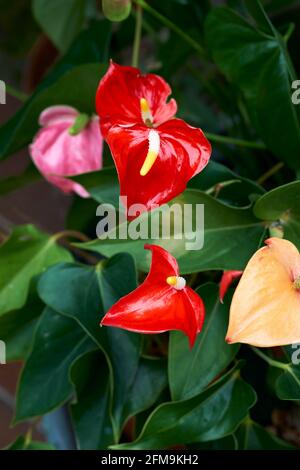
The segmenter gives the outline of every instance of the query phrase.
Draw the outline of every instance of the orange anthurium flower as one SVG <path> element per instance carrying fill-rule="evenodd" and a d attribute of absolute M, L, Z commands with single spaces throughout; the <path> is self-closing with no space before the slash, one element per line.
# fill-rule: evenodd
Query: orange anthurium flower
<path fill-rule="evenodd" d="M 300 342 L 300 255 L 296 247 L 289 241 L 277 238 L 271 238 L 264 242 L 268 245 L 258 250 L 250 260 L 244 272 L 236 290 L 231 304 L 229 326 L 226 341 L 230 343 L 242 342 L 261 347 L 271 347 L 291 344 Z"/>

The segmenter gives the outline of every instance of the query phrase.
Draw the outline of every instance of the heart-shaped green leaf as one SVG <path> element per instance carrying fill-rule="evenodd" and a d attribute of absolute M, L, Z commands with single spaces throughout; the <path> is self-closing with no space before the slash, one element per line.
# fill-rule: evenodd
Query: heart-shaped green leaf
<path fill-rule="evenodd" d="M 50 266 L 61 261 L 70 261 L 72 258 L 68 251 L 57 245 L 55 236 L 51 237 L 41 232 L 31 225 L 17 227 L 13 232 L 10 237 L 0 248 L 0 256 L 1 260 L 0 269 L 0 315 L 20 308 L 25 304 L 27 297 L 31 280 Z"/>
<path fill-rule="evenodd" d="M 137 283 L 135 266 L 132 257 L 126 254 L 120 254 L 108 260 L 101 261 L 96 267 L 88 267 L 83 265 L 69 264 L 56 265 L 45 273 L 39 281 L 39 294 L 43 301 L 52 308 L 64 315 L 76 320 L 104 353 L 108 362 L 110 373 L 111 386 L 113 390 L 113 415 L 117 430 L 120 431 L 124 423 L 122 422 L 123 408 L 127 400 L 127 396 L 138 369 L 141 341 L 141 336 L 116 328 L 99 327 L 101 318 L 110 307 L 120 298 L 136 288 Z"/>
<path fill-rule="evenodd" d="M 144 247 L 145 243 L 158 244 L 172 253 L 177 259 L 182 273 L 189 273 L 212 269 L 243 269 L 253 253 L 257 250 L 264 232 L 264 224 L 253 216 L 252 210 L 248 208 L 238 208 L 227 205 L 204 193 L 196 190 L 187 190 L 170 203 L 179 214 L 178 221 L 185 221 L 176 225 L 174 231 L 170 222 L 171 215 L 168 204 L 148 214 L 143 214 L 137 219 L 129 223 L 125 222 L 122 226 L 116 229 L 125 233 L 129 231 L 127 239 L 118 239 L 114 229 L 107 233 L 104 239 L 77 245 L 82 248 L 100 253 L 107 256 L 122 252 L 127 252 L 133 255 L 139 268 L 146 272 L 149 268 L 151 255 Z M 161 236 L 163 226 L 165 234 L 163 238 L 151 238 L 151 229 L 153 225 L 155 232 Z M 142 239 L 132 240 L 129 235 L 139 236 L 140 226 L 145 228 Z M 202 215 L 204 209 L 204 221 Z"/>
<path fill-rule="evenodd" d="M 248 413 L 249 408 L 253 406 L 256 400 L 256 395 L 253 389 L 249 385 L 239 378 L 238 368 L 234 368 L 209 388 L 195 397 L 186 400 L 162 404 L 151 414 L 138 438 L 133 443 L 123 444 L 111 447 L 115 449 L 123 450 L 154 449 L 161 449 L 176 445 L 205 441 L 212 441 L 223 437 L 233 432 Z"/>
<path fill-rule="evenodd" d="M 46 307 L 37 327 L 31 352 L 23 369 L 18 389 L 15 422 L 21 421 L 48 413 L 62 404 L 72 395 L 73 388 L 69 378 L 69 370 L 73 362 L 83 354 L 90 350 L 95 349 L 95 344 L 90 338 L 74 320 L 67 318 Z"/>
<path fill-rule="evenodd" d="M 284 237 L 292 242 L 300 249 L 300 181 L 297 181 L 275 188 L 259 198 L 254 205 L 254 213 L 259 218 L 271 222 L 279 222 L 283 229 L 284 233 Z"/>
<path fill-rule="evenodd" d="M 225 342 L 225 338 L 228 325 L 228 316 L 229 306 L 227 301 L 222 305 L 219 299 L 219 289 L 217 285 L 213 284 L 207 284 L 196 290 L 203 300 L 205 305 L 206 314 L 203 328 L 196 341 L 192 349 L 190 349 L 185 336 L 180 332 L 172 332 L 170 337 L 169 352 L 169 381 L 173 400 L 180 400 L 189 398 L 198 394 L 228 366 L 238 351 L 238 345 L 229 345 Z"/>
<path fill-rule="evenodd" d="M 243 422 L 235 433 L 235 435 L 238 441 L 238 449 L 241 450 L 291 450 L 295 448 L 287 443 L 286 443 L 258 424 L 247 418 L 244 423 Z"/>
<path fill-rule="evenodd" d="M 296 79 L 284 39 L 280 35 L 273 27 L 269 27 L 268 33 L 257 28 L 237 13 L 226 7 L 213 8 L 206 21 L 206 39 L 214 60 L 226 77 L 241 90 L 247 102 L 253 122 L 260 136 L 273 153 L 294 168 L 300 168 L 299 148 L 300 144 L 300 127 L 299 112 L 292 102 L 291 97 L 291 82 Z M 259 6 L 261 15 L 265 17 L 263 9 Z"/>

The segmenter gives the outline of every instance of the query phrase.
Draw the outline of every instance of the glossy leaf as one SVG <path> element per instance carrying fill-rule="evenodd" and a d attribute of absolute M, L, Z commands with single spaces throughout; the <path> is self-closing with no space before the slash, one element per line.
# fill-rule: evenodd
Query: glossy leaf
<path fill-rule="evenodd" d="M 263 188 L 253 181 L 240 176 L 223 165 L 217 162 L 211 160 L 209 164 L 203 171 L 191 179 L 187 187 L 204 191 L 208 191 L 219 199 L 228 204 L 240 206 L 249 206 L 254 199 L 265 192 Z"/>
<path fill-rule="evenodd" d="M 167 386 L 168 381 L 167 374 L 167 364 L 165 360 L 156 358 L 146 357 L 141 357 L 136 375 L 134 381 L 128 394 L 126 402 L 123 409 L 123 423 L 131 417 L 151 407 L 156 401 Z"/>
<path fill-rule="evenodd" d="M 73 388 L 69 378 L 69 370 L 73 362 L 88 351 L 95 349 L 95 344 L 77 324 L 74 320 L 69 319 L 48 308 L 46 308 L 38 324 L 36 331 L 32 349 L 22 372 L 18 389 L 15 422 L 21 421 L 48 413 L 68 400 L 73 392 Z"/>
<path fill-rule="evenodd" d="M 249 408 L 253 406 L 256 400 L 256 394 L 250 386 L 239 378 L 238 371 L 234 368 L 205 391 L 194 397 L 187 400 L 165 403 L 156 408 L 147 421 L 139 437 L 132 443 L 118 445 L 111 448 L 120 450 L 157 449 L 169 448 L 169 446 L 220 439 L 233 432 L 246 415 Z"/>
<path fill-rule="evenodd" d="M 6 347 L 6 360 L 8 361 L 24 360 L 30 351 L 32 344 L 35 331 L 39 317 L 43 311 L 44 305 L 36 294 L 36 285 L 34 282 L 30 288 L 30 289 L 26 304 L 23 308 L 9 312 L 1 316 L 0 317 L 0 336 L 1 340 L 5 341 Z"/>
<path fill-rule="evenodd" d="M 124 404 L 138 368 L 141 340 L 140 336 L 120 329 L 99 327 L 100 321 L 105 312 L 121 297 L 135 289 L 136 285 L 136 272 L 133 260 L 128 254 L 121 254 L 99 263 L 96 268 L 73 264 L 62 264 L 54 267 L 44 274 L 39 283 L 39 295 L 45 303 L 62 314 L 76 320 L 105 354 L 109 365 L 111 385 L 113 389 L 113 415 L 118 431 L 122 426 L 122 416 Z"/>
<path fill-rule="evenodd" d="M 168 250 L 177 259 L 182 274 L 212 269 L 232 270 L 242 270 L 251 256 L 257 249 L 264 231 L 264 226 L 262 222 L 254 217 L 250 209 L 228 206 L 206 194 L 195 190 L 187 190 L 182 194 L 173 200 L 171 204 L 176 204 L 178 209 L 183 213 L 187 206 L 189 212 L 185 215 L 187 224 L 185 234 L 182 233 L 182 228 L 178 227 L 175 231 L 171 229 L 170 238 L 147 238 L 147 235 L 151 235 L 151 218 L 154 225 L 160 210 L 153 211 L 150 215 L 143 215 L 131 223 L 126 223 L 117 229 L 117 234 L 120 229 L 126 234 L 129 226 L 136 227 L 141 222 L 145 223 L 145 231 L 146 239 L 126 240 L 116 238 L 99 240 L 78 245 L 82 248 L 97 252 L 107 257 L 120 252 L 128 252 L 134 256 L 139 269 L 148 272 L 150 261 L 150 256 L 144 248 L 145 243 L 157 244 Z M 162 211 L 165 228 L 171 226 L 168 221 L 170 214 L 167 204 Z M 200 204 L 204 205 L 204 247 L 200 246 L 203 240 L 203 226 L 200 214 Z M 162 234 L 162 224 L 160 218 L 159 231 Z M 112 228 L 111 237 L 115 236 L 115 230 Z M 188 205 L 183 209 L 184 204 Z"/>
<path fill-rule="evenodd" d="M 39 24 L 60 51 L 65 52 L 71 44 L 76 35 L 79 33 L 84 22 L 85 16 L 85 10 L 86 4 L 85 0 L 66 0 L 62 2 L 59 0 L 51 0 L 50 2 L 46 0 L 33 0 L 33 11 L 35 18 Z"/>
<path fill-rule="evenodd" d="M 110 414 L 110 398 L 111 390 L 109 376 L 109 369 L 104 356 L 100 351 L 92 351 L 78 359 L 71 368 L 71 379 L 75 387 L 76 393 L 76 403 L 71 405 L 71 411 L 77 443 L 78 450 L 93 450 L 106 449 L 110 444 L 114 443 L 113 426 Z"/>
<path fill-rule="evenodd" d="M 258 199 L 254 207 L 254 213 L 259 218 L 271 222 L 279 222 L 283 229 L 285 238 L 293 242 L 298 248 L 300 251 L 300 181 L 295 181 L 282 186 L 280 186 L 270 191 Z"/>
<path fill-rule="evenodd" d="M 204 301 L 206 314 L 203 328 L 196 341 L 194 346 L 191 350 L 186 339 L 180 332 L 172 332 L 170 336 L 169 353 L 169 381 L 173 400 L 180 400 L 189 398 L 198 394 L 228 366 L 238 351 L 238 345 L 229 345 L 225 342 L 225 338 L 228 324 L 228 314 L 229 308 L 228 301 L 223 304 L 220 303 L 218 286 L 214 284 L 205 284 L 196 291 Z"/>
<path fill-rule="evenodd" d="M 264 428 L 258 424 L 249 419 L 247 419 L 238 429 L 235 433 L 235 435 L 238 441 L 238 449 L 241 450 L 292 450 L 294 447 L 286 443 Z"/>
<path fill-rule="evenodd" d="M 276 382 L 276 392 L 278 396 L 281 400 L 300 400 L 300 370 L 299 351 L 300 347 L 297 345 L 289 346 L 284 347 L 285 355 L 288 361 L 282 368 L 283 370 L 282 374 L 279 375 Z"/>
<path fill-rule="evenodd" d="M 31 280 L 36 276 L 44 271 L 48 267 L 58 262 L 71 260 L 71 255 L 64 249 L 57 245 L 55 237 L 51 237 L 41 232 L 31 225 L 17 227 L 13 232 L 10 237 L 0 248 L 0 256 L 1 260 L 0 269 L 0 316 L 7 312 L 20 308 L 25 304 L 27 297 Z"/>
<path fill-rule="evenodd" d="M 225 7 L 212 9 L 206 21 L 206 39 L 215 61 L 228 80 L 236 85 L 243 93 L 247 101 L 251 114 L 252 120 L 260 136 L 273 153 L 294 168 L 300 168 L 299 150 L 300 140 L 300 127 L 299 114 L 291 99 L 291 82 L 296 79 L 284 40 L 274 28 L 269 27 L 268 34 L 256 28 L 237 13 Z M 264 16 L 263 9 L 261 15 Z"/>
<path fill-rule="evenodd" d="M 115 207 L 119 207 L 119 186 L 118 179 L 116 171 L 114 167 L 107 167 L 97 172 L 93 172 L 74 177 L 72 179 L 80 184 L 85 187 L 90 194 L 93 199 L 99 203 L 111 204 Z"/>

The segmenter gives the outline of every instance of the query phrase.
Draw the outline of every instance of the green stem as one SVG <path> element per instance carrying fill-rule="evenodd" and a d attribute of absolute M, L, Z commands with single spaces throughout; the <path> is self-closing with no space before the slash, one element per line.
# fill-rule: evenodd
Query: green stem
<path fill-rule="evenodd" d="M 133 47 L 132 62 L 132 66 L 134 67 L 138 67 L 139 65 L 139 58 L 141 41 L 142 31 L 142 21 L 143 11 L 142 6 L 138 4 L 137 6 L 136 17 L 136 21 L 135 34 Z"/>
<path fill-rule="evenodd" d="M 230 144 L 243 147 L 251 148 L 255 149 L 264 150 L 266 149 L 266 146 L 262 143 L 254 142 L 240 139 L 230 138 L 232 137 L 221 136 L 216 134 L 210 133 L 205 132 L 205 135 L 210 141 L 219 143 Z"/>
<path fill-rule="evenodd" d="M 14 97 L 19 100 L 19 101 L 24 102 L 28 99 L 28 96 L 24 93 L 23 92 L 16 89 L 10 85 L 6 84 L 5 87 L 6 87 L 6 91 L 10 96 Z"/>
<path fill-rule="evenodd" d="M 261 185 L 268 179 L 275 174 L 282 168 L 284 167 L 284 163 L 282 162 L 280 162 L 276 164 L 270 169 L 261 176 L 258 178 L 257 183 Z"/>
<path fill-rule="evenodd" d="M 141 6 L 146 11 L 175 33 L 179 36 L 197 52 L 202 57 L 206 55 L 204 49 L 192 38 L 166 17 L 153 8 L 149 5 L 143 0 L 135 0 L 136 4 Z"/>
<path fill-rule="evenodd" d="M 284 41 L 287 43 L 289 40 L 295 29 L 295 25 L 294 23 L 290 23 L 286 32 L 284 36 Z"/>
<path fill-rule="evenodd" d="M 285 363 L 280 362 L 273 359 L 268 356 L 260 350 L 255 347 L 251 347 L 254 353 L 260 357 L 271 366 L 285 370 L 289 369 L 289 365 Z"/>

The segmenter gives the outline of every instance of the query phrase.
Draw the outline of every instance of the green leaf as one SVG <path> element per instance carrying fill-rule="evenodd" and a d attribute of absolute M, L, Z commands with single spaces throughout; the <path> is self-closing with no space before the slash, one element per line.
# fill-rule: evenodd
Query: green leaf
<path fill-rule="evenodd" d="M 291 344 L 290 346 L 285 346 L 283 349 L 285 353 L 288 363 L 284 364 L 282 368 L 283 370 L 282 374 L 280 374 L 276 381 L 276 392 L 278 396 L 281 400 L 300 400 L 300 368 L 299 353 L 300 345 L 295 345 L 294 349 Z M 295 361 L 293 355 L 295 355 L 296 360 Z"/>
<path fill-rule="evenodd" d="M 244 423 L 242 423 L 235 433 L 235 435 L 238 441 L 238 449 L 241 450 L 291 450 L 295 448 L 287 443 L 286 443 L 258 424 L 254 422 L 250 419 L 246 419 Z"/>
<path fill-rule="evenodd" d="M 173 200 L 170 205 L 176 204 L 180 213 L 185 214 L 186 222 L 186 228 L 183 233 L 184 224 L 175 231 L 171 230 L 171 237 L 147 239 L 147 235 L 151 234 L 151 220 L 161 235 L 162 221 L 167 228 L 170 226 L 168 205 L 162 206 L 165 208 L 153 211 L 149 214 L 143 214 L 137 219 L 129 224 L 127 222 L 120 228 L 126 233 L 130 224 L 132 228 L 141 223 L 146 225 L 146 238 L 134 240 L 112 238 L 108 240 L 108 236 L 115 237 L 114 229 L 103 239 L 76 245 L 82 248 L 100 253 L 107 256 L 122 252 L 127 252 L 133 255 L 139 268 L 144 271 L 148 271 L 150 263 L 151 255 L 148 250 L 144 250 L 144 243 L 152 243 L 160 245 L 170 251 L 177 258 L 182 274 L 214 269 L 243 269 L 251 256 L 258 249 L 264 230 L 264 224 L 254 217 L 251 208 L 237 208 L 226 205 L 221 202 L 202 192 L 194 190 L 186 190 L 185 192 Z M 204 246 L 200 247 L 203 241 L 203 225 L 200 214 L 201 204 L 204 208 Z M 157 218 L 160 211 L 162 211 L 162 216 L 158 222 Z M 189 207 L 189 213 L 185 212 Z"/>
<path fill-rule="evenodd" d="M 274 360 L 270 355 L 266 354 L 259 349 L 253 348 L 255 353 L 260 357 L 268 364 L 272 367 L 276 368 L 276 374 L 273 374 L 275 381 L 275 388 L 277 396 L 282 400 L 300 400 L 300 344 L 294 344 L 282 348 L 285 355 L 285 361 Z"/>
<path fill-rule="evenodd" d="M 209 388 L 195 397 L 181 401 L 162 404 L 150 415 L 139 437 L 132 443 L 116 445 L 110 448 L 123 450 L 152 449 L 161 449 L 176 445 L 210 441 L 220 439 L 233 432 L 248 413 L 249 408 L 253 406 L 256 400 L 256 395 L 253 389 L 249 385 L 239 378 L 238 369 L 234 368 Z"/>
<path fill-rule="evenodd" d="M 16 227 L 10 237 L 0 248 L 0 256 L 1 260 L 0 273 L 0 316 L 7 312 L 20 308 L 25 304 L 27 297 L 31 280 L 37 275 L 41 273 L 48 267 L 58 262 L 71 260 L 71 255 L 64 249 L 56 244 L 56 240 L 55 236 L 50 237 L 37 229 L 31 225 Z"/>
<path fill-rule="evenodd" d="M 116 433 L 120 432 L 123 424 L 122 420 L 123 408 L 138 368 L 141 343 L 141 336 L 116 328 L 99 327 L 100 321 L 105 312 L 120 298 L 136 288 L 137 283 L 135 266 L 132 257 L 126 254 L 120 254 L 108 260 L 101 261 L 96 267 L 89 267 L 73 264 L 63 264 L 55 266 L 47 271 L 42 277 L 39 283 L 39 294 L 43 301 L 52 308 L 64 315 L 76 320 L 104 353 L 108 362 L 110 373 L 111 386 L 113 390 L 113 401 L 112 405 L 114 421 L 116 425 Z"/>
<path fill-rule="evenodd" d="M 59 314 L 50 308 L 46 308 L 40 320 L 36 330 L 33 346 L 24 368 L 22 372 L 18 389 L 15 422 L 42 415 L 49 412 L 58 407 L 67 401 L 73 393 L 73 387 L 69 378 L 69 370 L 74 361 L 87 352 L 95 348 L 95 344 L 76 323 L 76 322 Z"/>
<path fill-rule="evenodd" d="M 124 405 L 123 412 L 123 421 L 124 423 L 131 417 L 153 406 L 163 391 L 167 386 L 168 382 L 167 373 L 167 364 L 165 360 L 156 358 L 146 357 L 141 357 L 136 375 L 127 397 L 127 401 Z"/>
<path fill-rule="evenodd" d="M 72 180 L 73 180 L 84 186 L 94 200 L 100 203 L 112 204 L 114 207 L 118 207 L 119 203 L 119 186 L 117 174 L 115 167 L 106 167 L 100 171 L 88 173 L 73 177 Z"/>
<path fill-rule="evenodd" d="M 109 369 L 103 353 L 99 351 L 92 351 L 79 358 L 73 365 L 71 371 L 71 379 L 75 387 L 77 399 L 75 404 L 71 405 L 71 412 L 77 443 L 77 448 L 81 450 L 98 450 L 105 449 L 114 442 L 113 425 L 110 414 L 110 394 L 111 390 L 109 376 Z"/>
<path fill-rule="evenodd" d="M 33 441 L 29 438 L 26 436 L 19 436 L 14 443 L 13 443 L 8 447 L 4 450 L 19 451 L 17 450 L 25 451 L 23 450 L 30 451 L 39 451 L 43 450 L 48 451 L 55 450 L 54 446 L 48 443 L 44 442 Z"/>
<path fill-rule="evenodd" d="M 210 190 L 210 193 L 215 193 L 218 198 L 219 199 L 228 204 L 240 206 L 249 206 L 250 202 L 257 197 L 265 192 L 263 188 L 253 181 L 240 176 L 221 164 L 211 160 L 204 170 L 190 180 L 187 187 L 204 191 Z"/>
<path fill-rule="evenodd" d="M 72 380 L 76 387 L 77 395 L 77 403 L 71 407 L 72 415 L 79 448 L 86 450 L 94 450 L 105 449 L 114 442 L 113 428 L 110 416 L 110 389 L 109 370 L 103 356 L 100 352 L 91 352 L 81 358 L 73 365 L 71 375 Z M 167 384 L 166 361 L 158 359 L 148 358 L 141 358 L 136 375 L 129 391 L 128 391 L 122 414 L 122 422 L 126 422 L 131 417 L 151 407 L 158 398 Z M 96 430 L 91 433 L 91 429 Z"/>
<path fill-rule="evenodd" d="M 259 218 L 270 222 L 277 221 L 282 225 L 284 232 L 284 237 L 292 242 L 300 249 L 300 181 L 295 181 L 279 187 L 275 188 L 259 198 L 254 205 L 254 213 Z"/>
<path fill-rule="evenodd" d="M 225 338 L 228 325 L 229 302 L 225 300 L 225 304 L 221 304 L 219 298 L 219 289 L 217 285 L 213 284 L 205 284 L 196 291 L 204 301 L 206 312 L 205 322 L 202 331 L 198 336 L 194 346 L 190 349 L 185 336 L 180 332 L 172 332 L 170 336 L 169 351 L 169 378 L 172 400 L 180 400 L 190 398 L 198 394 L 229 365 L 235 356 L 238 350 L 238 345 L 229 345 L 225 342 Z"/>
<path fill-rule="evenodd" d="M 80 31 L 83 25 L 85 18 L 85 12 L 86 0 L 64 0 L 62 3 L 61 0 L 51 0 L 50 2 L 47 0 L 33 0 L 33 13 L 36 20 L 48 36 L 61 52 L 65 52 L 71 44 L 75 37 Z"/>
<path fill-rule="evenodd" d="M 46 87 L 45 86 L 34 94 L 14 117 L 1 127 L 0 132 L 0 159 L 22 148 L 30 143 L 38 130 L 38 119 L 41 112 L 46 108 L 53 105 L 69 105 L 77 108 L 80 112 L 84 112 L 90 114 L 94 114 L 94 103 L 96 90 L 100 79 L 104 73 L 106 67 L 98 64 L 85 64 L 73 68 L 62 75 L 53 83 Z"/>
<path fill-rule="evenodd" d="M 12 311 L 0 316 L 0 336 L 1 340 L 5 341 L 6 347 L 6 357 L 7 361 L 11 361 L 24 360 L 27 356 L 31 348 L 38 319 L 44 308 L 44 305 L 37 295 L 35 282 L 34 281 L 30 287 L 28 298 L 25 306 L 19 310 Z"/>
<path fill-rule="evenodd" d="M 225 7 L 214 8 L 206 19 L 206 39 L 214 60 L 229 81 L 236 85 L 242 92 L 247 102 L 255 126 L 259 134 L 271 151 L 278 157 L 294 168 L 300 168 L 299 150 L 300 142 L 300 131 L 299 114 L 291 99 L 291 82 L 296 78 L 284 40 L 272 26 L 268 34 L 256 28 L 237 13 Z"/>

